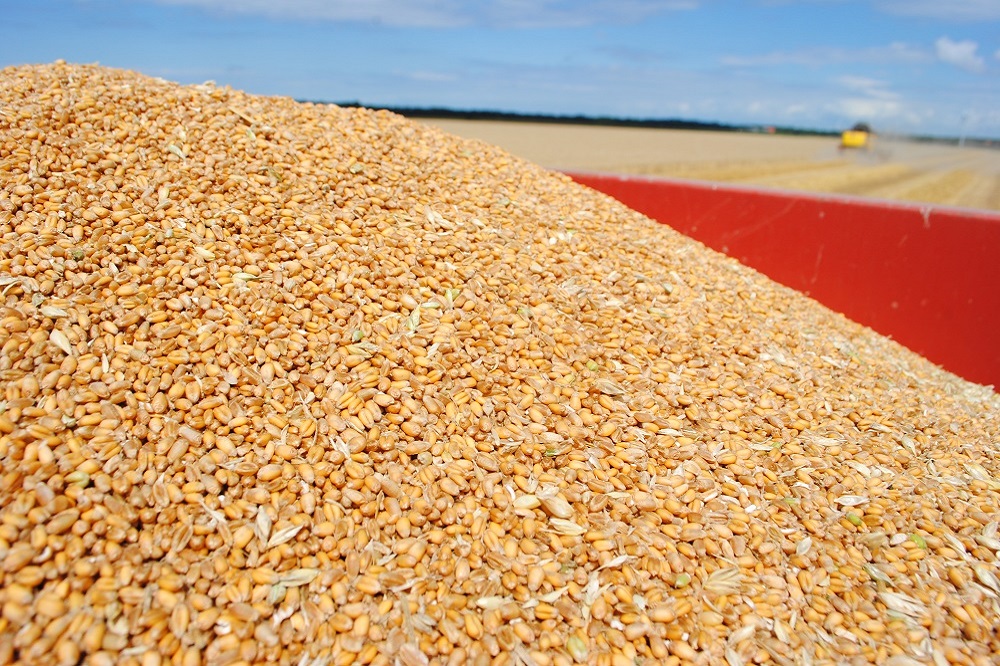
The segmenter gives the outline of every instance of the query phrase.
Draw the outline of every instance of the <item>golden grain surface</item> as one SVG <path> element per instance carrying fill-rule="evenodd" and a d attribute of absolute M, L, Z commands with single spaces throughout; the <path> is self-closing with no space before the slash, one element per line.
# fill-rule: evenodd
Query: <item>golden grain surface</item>
<path fill-rule="evenodd" d="M 556 173 L 393 115 L 257 97 L 210 85 L 185 87 L 123 71 L 58 63 L 0 71 L 0 663 L 117 664 L 627 664 L 989 664 L 999 652 L 1000 401 L 996 394 L 947 374 L 892 342 Z"/>

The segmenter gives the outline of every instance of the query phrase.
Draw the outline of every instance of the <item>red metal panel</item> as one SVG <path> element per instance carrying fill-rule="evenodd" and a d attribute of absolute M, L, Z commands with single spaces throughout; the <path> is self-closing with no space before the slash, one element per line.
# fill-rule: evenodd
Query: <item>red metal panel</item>
<path fill-rule="evenodd" d="M 568 174 L 575 180 L 616 198 L 632 208 L 746 264 L 897 341 L 938 364 L 972 381 L 1000 387 L 1000 237 L 1000 215 L 989 212 L 933 206 L 921 206 L 829 195 L 811 195 L 687 181 L 579 173 Z"/>

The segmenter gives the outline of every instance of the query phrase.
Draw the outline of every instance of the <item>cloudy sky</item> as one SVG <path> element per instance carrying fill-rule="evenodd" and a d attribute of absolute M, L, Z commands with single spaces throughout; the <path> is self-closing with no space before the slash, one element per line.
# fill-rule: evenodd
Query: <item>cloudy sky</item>
<path fill-rule="evenodd" d="M 357 101 L 369 105 L 443 106 L 452 108 L 651 118 L 677 118 L 745 124 L 774 124 L 834 130 L 864 119 L 882 131 L 1000 138 L 1000 0 L 323 0 L 0 0 L 4 36 L 0 43 L 0 66 L 66 59 L 132 69 L 184 83 L 216 82 L 257 93 L 326 101 Z"/>

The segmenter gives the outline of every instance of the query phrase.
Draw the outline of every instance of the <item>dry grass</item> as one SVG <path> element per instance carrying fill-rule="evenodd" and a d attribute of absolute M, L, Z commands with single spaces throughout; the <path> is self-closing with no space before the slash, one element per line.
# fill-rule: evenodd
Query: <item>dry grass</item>
<path fill-rule="evenodd" d="M 479 139 L 501 146 L 516 155 L 549 167 L 567 170 L 598 171 L 712 181 L 813 192 L 827 192 L 1000 211 L 1000 151 L 992 149 L 923 144 L 878 137 L 872 153 L 837 152 L 838 138 L 672 130 L 453 120 L 429 120 L 435 126 L 465 137 Z"/>

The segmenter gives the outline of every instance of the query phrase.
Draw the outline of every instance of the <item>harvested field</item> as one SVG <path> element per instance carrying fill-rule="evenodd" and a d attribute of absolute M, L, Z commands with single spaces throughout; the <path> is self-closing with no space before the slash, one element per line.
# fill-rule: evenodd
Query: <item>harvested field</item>
<path fill-rule="evenodd" d="M 714 181 L 813 192 L 824 192 L 1000 211 L 1000 149 L 942 146 L 879 138 L 872 153 L 837 152 L 837 138 L 780 136 L 721 132 L 597 127 L 501 122 L 446 120 L 429 120 L 430 124 L 462 136 L 485 140 L 533 162 L 563 170 L 600 171 Z"/>
<path fill-rule="evenodd" d="M 0 80 L 0 664 L 367 664 L 388 665 L 751 664 L 990 664 L 999 652 L 1000 396 L 944 372 L 895 343 L 587 188 L 500 150 L 381 112 L 303 104 L 208 86 L 185 87 L 123 71 L 60 64 L 2 70 Z"/>

